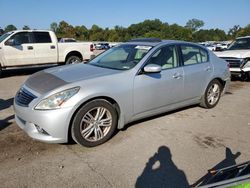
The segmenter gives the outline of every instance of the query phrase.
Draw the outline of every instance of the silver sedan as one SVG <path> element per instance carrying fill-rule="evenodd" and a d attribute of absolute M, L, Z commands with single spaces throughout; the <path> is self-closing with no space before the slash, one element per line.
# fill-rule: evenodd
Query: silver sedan
<path fill-rule="evenodd" d="M 210 51 L 196 44 L 178 41 L 162 41 L 158 39 L 138 39 L 120 45 L 110 49 L 98 56 L 87 64 L 80 64 L 68 65 L 45 70 L 34 74 L 28 78 L 17 93 L 14 101 L 15 119 L 20 128 L 24 130 L 30 137 L 41 141 L 53 143 L 62 143 L 66 142 L 71 138 L 81 145 L 89 147 L 96 146 L 105 142 L 111 137 L 116 129 L 120 129 L 130 122 L 186 106 L 196 104 L 206 108 L 212 108 L 216 106 L 221 96 L 226 90 L 230 81 L 230 73 L 227 64 L 224 60 L 218 58 Z"/>

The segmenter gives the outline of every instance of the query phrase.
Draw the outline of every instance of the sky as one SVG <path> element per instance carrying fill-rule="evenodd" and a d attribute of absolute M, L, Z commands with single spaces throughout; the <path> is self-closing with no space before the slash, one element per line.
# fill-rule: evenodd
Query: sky
<path fill-rule="evenodd" d="M 63 20 L 74 26 L 77 25 L 85 25 L 88 29 L 94 24 L 104 28 L 108 27 L 112 28 L 117 25 L 127 27 L 132 24 L 144 21 L 146 19 L 159 19 L 170 24 L 176 23 L 180 25 L 184 26 L 188 20 L 194 18 L 203 20 L 205 23 L 204 29 L 220 28 L 227 31 L 235 25 L 239 25 L 243 27 L 250 24 L 250 0 L 0 0 L 0 27 L 3 28 L 10 24 L 14 25 L 19 29 L 26 25 L 33 29 L 49 29 L 52 22 L 56 22 L 58 23 Z"/>

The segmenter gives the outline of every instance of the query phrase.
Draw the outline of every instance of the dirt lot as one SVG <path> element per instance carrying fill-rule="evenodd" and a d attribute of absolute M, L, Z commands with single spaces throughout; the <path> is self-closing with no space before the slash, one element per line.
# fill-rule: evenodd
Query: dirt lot
<path fill-rule="evenodd" d="M 157 187 L 184 187 L 195 182 L 207 173 L 207 170 L 215 166 L 220 167 L 250 160 L 250 82 L 235 81 L 231 83 L 230 90 L 224 95 L 216 108 L 209 110 L 194 106 L 131 124 L 124 130 L 119 132 L 107 143 L 95 148 L 86 148 L 73 144 L 48 144 L 34 141 L 18 128 L 14 121 L 13 108 L 13 95 L 32 71 L 6 73 L 5 77 L 0 79 L 0 187 L 124 187 L 143 187 L 153 185 Z"/>

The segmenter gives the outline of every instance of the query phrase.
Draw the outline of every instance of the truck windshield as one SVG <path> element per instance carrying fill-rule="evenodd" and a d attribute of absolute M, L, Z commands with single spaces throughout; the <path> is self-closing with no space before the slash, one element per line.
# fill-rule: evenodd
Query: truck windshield
<path fill-rule="evenodd" d="M 0 43 L 4 40 L 13 33 L 5 33 L 4 35 L 0 36 Z"/>
<path fill-rule="evenodd" d="M 148 52 L 152 47 L 152 46 L 137 45 L 131 44 L 125 44 L 118 46 L 110 49 L 95 58 L 88 63 L 92 65 L 100 67 L 113 69 L 120 70 L 128 70 L 134 67 Z"/>
<path fill-rule="evenodd" d="M 235 41 L 229 46 L 227 50 L 239 50 L 250 49 L 250 38 L 239 38 L 241 39 L 236 39 L 236 41 Z"/>

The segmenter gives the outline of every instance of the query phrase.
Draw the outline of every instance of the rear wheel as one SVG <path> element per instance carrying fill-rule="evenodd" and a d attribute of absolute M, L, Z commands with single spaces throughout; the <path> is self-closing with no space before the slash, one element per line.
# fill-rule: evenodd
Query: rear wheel
<path fill-rule="evenodd" d="M 222 90 L 222 86 L 220 82 L 218 80 L 214 80 L 210 82 L 206 89 L 205 93 L 202 98 L 201 101 L 200 105 L 205 108 L 212 108 L 216 106 L 219 101 L 221 94 Z"/>
<path fill-rule="evenodd" d="M 82 62 L 81 58 L 80 58 L 77 56 L 71 56 L 69 57 L 68 57 L 65 63 L 66 64 L 74 64 Z"/>
<path fill-rule="evenodd" d="M 2 75 L 2 68 L 0 64 L 0 79 Z"/>
<path fill-rule="evenodd" d="M 114 107 L 108 101 L 99 99 L 98 100 L 94 100 L 88 103 L 81 108 L 77 113 L 73 121 L 71 129 L 72 137 L 74 141 L 81 145 L 88 147 L 91 147 L 99 145 L 107 141 L 113 134 L 117 126 L 117 113 Z"/>

